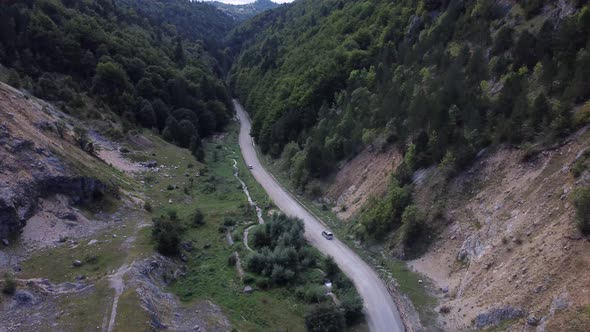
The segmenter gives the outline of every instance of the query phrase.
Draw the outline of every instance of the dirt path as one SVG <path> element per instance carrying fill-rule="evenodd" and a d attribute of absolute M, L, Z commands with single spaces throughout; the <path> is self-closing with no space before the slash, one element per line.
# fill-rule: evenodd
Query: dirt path
<path fill-rule="evenodd" d="M 248 242 L 249 231 L 257 225 L 253 225 L 248 227 L 244 230 L 243 238 L 243 242 L 247 250 L 251 251 L 249 252 L 254 252 L 254 250 L 249 247 Z"/>
<path fill-rule="evenodd" d="M 132 268 L 134 262 L 129 265 L 125 264 L 120 267 L 114 274 L 109 277 L 109 283 L 111 287 L 115 290 L 111 312 L 108 326 L 106 330 L 108 332 L 112 332 L 115 326 L 116 319 L 117 313 L 118 302 L 120 297 L 125 289 L 125 284 L 124 277 L 127 272 Z"/>
<path fill-rule="evenodd" d="M 324 254 L 332 256 L 337 264 L 348 277 L 352 279 L 360 295 L 364 301 L 364 312 L 371 331 L 405 331 L 403 323 L 398 310 L 384 283 L 379 277 L 377 273 L 353 251 L 337 239 L 329 241 L 321 237 L 321 232 L 327 228 L 324 224 L 307 210 L 291 195 L 286 191 L 270 173 L 264 169 L 258 158 L 250 136 L 251 125 L 247 114 L 238 102 L 233 101 L 240 121 L 239 142 L 242 154 L 246 163 L 253 166 L 252 173 L 256 179 L 263 187 L 279 208 L 287 215 L 297 217 L 303 220 L 305 227 L 305 236 L 310 243 Z"/>

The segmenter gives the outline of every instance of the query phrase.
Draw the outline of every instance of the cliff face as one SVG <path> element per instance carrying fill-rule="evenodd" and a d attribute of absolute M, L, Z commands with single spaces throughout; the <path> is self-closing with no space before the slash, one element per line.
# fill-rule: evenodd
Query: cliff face
<path fill-rule="evenodd" d="M 56 195 L 68 196 L 71 204 L 79 204 L 91 201 L 104 195 L 106 187 L 103 182 L 92 177 L 77 174 L 61 152 L 67 150 L 73 158 L 81 158 L 90 162 L 95 158 L 85 153 L 58 135 L 56 124 L 61 119 L 55 118 L 48 106 L 36 101 L 5 85 L 0 85 L 0 238 L 15 237 L 25 225 L 27 220 L 38 211 L 38 200 Z M 61 133 L 66 137 L 67 133 Z"/>
<path fill-rule="evenodd" d="M 561 144 L 540 152 L 532 157 L 525 158 L 526 152 L 517 148 L 505 147 L 482 151 L 470 167 L 448 179 L 435 167 L 418 171 L 414 177 L 413 194 L 414 202 L 423 212 L 439 215 L 428 222 L 431 241 L 423 253 L 407 263 L 411 268 L 419 273 L 434 286 L 431 290 L 439 299 L 439 305 L 435 310 L 440 312 L 438 325 L 445 330 L 464 330 L 487 328 L 501 324 L 525 331 L 584 331 L 590 323 L 590 317 L 584 313 L 590 306 L 590 293 L 586 292 L 590 281 L 588 272 L 590 240 L 577 229 L 573 193 L 576 188 L 590 186 L 590 170 L 574 171 L 576 163 L 590 150 L 590 131 L 587 127 L 572 135 Z M 327 188 L 328 195 L 344 196 L 355 189 L 355 195 L 379 196 L 379 192 L 360 186 L 343 187 L 336 182 Z M 388 170 L 400 159 L 383 153 L 376 153 L 363 162 L 374 165 L 371 160 Z M 384 257 L 400 257 L 394 241 L 384 240 L 383 247 Z M 349 167 L 359 162 L 354 160 L 343 167 L 336 178 L 344 175 Z M 371 174 L 378 176 L 383 172 L 371 167 Z M 389 158 L 389 163 L 383 162 L 382 158 Z M 362 213 L 362 209 L 355 209 L 356 213 Z M 349 222 L 354 222 L 354 215 Z"/>

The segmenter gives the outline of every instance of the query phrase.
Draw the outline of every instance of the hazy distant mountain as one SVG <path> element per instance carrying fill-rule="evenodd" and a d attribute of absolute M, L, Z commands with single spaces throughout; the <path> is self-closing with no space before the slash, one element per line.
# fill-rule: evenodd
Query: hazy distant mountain
<path fill-rule="evenodd" d="M 257 1 L 250 3 L 242 5 L 236 5 L 228 4 L 217 1 L 210 2 L 215 6 L 237 20 L 244 20 L 264 11 L 275 8 L 280 5 L 270 0 L 257 0 Z"/>

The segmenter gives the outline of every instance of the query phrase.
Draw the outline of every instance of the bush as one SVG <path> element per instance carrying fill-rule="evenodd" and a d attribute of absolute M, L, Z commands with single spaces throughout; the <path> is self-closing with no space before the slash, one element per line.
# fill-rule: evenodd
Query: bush
<path fill-rule="evenodd" d="M 585 235 L 590 235 L 590 187 L 584 187 L 578 188 L 574 191 L 574 205 L 576 209 L 576 220 L 578 229 Z"/>
<path fill-rule="evenodd" d="M 180 250 L 179 246 L 180 242 L 180 237 L 182 229 L 178 221 L 168 219 L 162 216 L 154 219 L 154 225 L 152 231 L 152 237 L 156 243 L 157 251 L 166 256 L 174 256 L 179 254 Z"/>
<path fill-rule="evenodd" d="M 193 216 L 193 225 L 196 226 L 200 226 L 205 224 L 204 216 L 201 210 L 199 209 L 198 208 L 195 212 L 195 213 Z"/>
<path fill-rule="evenodd" d="M 400 228 L 400 241 L 403 245 L 408 246 L 412 244 L 419 236 L 422 231 L 423 227 L 423 217 L 421 213 L 415 205 L 411 205 L 406 208 L 402 216 L 402 225 Z"/>
<path fill-rule="evenodd" d="M 345 330 L 345 320 L 343 312 L 336 307 L 330 304 L 321 304 L 311 308 L 305 315 L 305 323 L 307 331 L 314 332 L 339 332 Z"/>
<path fill-rule="evenodd" d="M 347 325 L 351 325 L 359 321 L 363 316 L 363 300 L 354 292 L 347 292 L 344 296 L 340 297 L 341 302 L 340 307 L 343 310 Z"/>
<path fill-rule="evenodd" d="M 325 286 L 321 285 L 311 285 L 307 286 L 298 287 L 296 291 L 296 295 L 307 303 L 319 303 L 324 301 L 327 299 Z"/>
<path fill-rule="evenodd" d="M 324 265 L 323 263 L 325 273 L 328 278 L 332 278 L 340 272 L 340 271 L 332 256 L 327 256 L 324 260 Z"/>
<path fill-rule="evenodd" d="M 151 203 L 146 201 L 144 204 L 144 209 L 149 212 L 152 212 L 153 209 Z"/>
<path fill-rule="evenodd" d="M 12 275 L 8 273 L 7 272 L 4 276 L 4 284 L 2 292 L 7 295 L 13 295 L 16 291 L 16 281 Z"/>

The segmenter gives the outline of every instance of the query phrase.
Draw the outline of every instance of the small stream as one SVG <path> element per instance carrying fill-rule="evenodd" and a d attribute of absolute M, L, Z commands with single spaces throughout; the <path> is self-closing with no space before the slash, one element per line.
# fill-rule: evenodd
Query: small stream
<path fill-rule="evenodd" d="M 247 186 L 243 180 L 239 177 L 239 170 L 237 166 L 237 162 L 236 159 L 233 159 L 234 165 L 233 164 L 234 171 L 234 175 L 238 180 L 241 183 L 242 189 L 247 197 L 249 204 L 256 209 L 256 212 L 259 224 L 264 224 L 264 221 L 262 217 L 263 211 L 252 199 Z"/>

